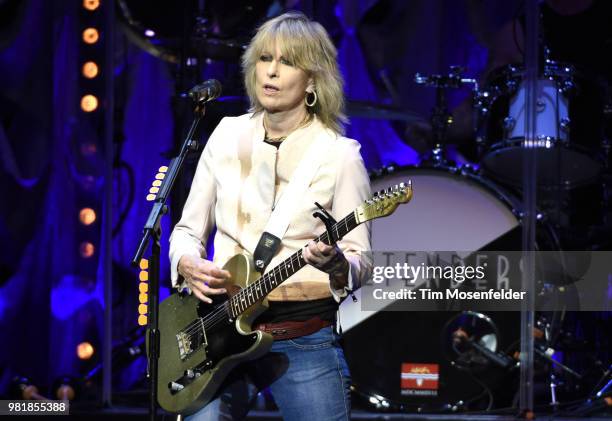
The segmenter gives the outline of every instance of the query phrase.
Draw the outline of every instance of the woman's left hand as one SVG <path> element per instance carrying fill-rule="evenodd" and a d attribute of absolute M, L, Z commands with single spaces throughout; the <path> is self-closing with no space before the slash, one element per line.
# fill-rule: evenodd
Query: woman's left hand
<path fill-rule="evenodd" d="M 304 248 L 302 252 L 305 261 L 316 268 L 330 275 L 330 279 L 334 281 L 332 286 L 336 289 L 340 289 L 345 286 L 348 281 L 348 276 L 349 264 L 341 250 L 335 245 L 328 245 L 322 242 L 318 242 L 310 241 Z"/>

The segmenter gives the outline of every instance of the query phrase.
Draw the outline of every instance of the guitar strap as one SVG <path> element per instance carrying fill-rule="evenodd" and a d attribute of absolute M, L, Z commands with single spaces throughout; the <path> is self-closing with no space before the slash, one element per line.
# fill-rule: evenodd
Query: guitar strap
<path fill-rule="evenodd" d="M 331 144 L 328 134 L 324 131 L 317 136 L 305 153 L 280 197 L 274 206 L 267 224 L 254 252 L 255 269 L 262 273 L 279 249 L 282 239 L 286 232 L 297 204 L 301 202 L 324 157 L 328 156 L 328 150 Z"/>

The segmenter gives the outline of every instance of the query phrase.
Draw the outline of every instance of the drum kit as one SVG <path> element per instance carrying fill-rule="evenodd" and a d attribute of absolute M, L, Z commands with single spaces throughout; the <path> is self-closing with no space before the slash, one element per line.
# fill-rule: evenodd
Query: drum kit
<path fill-rule="evenodd" d="M 474 79 L 463 77 L 460 67 L 452 67 L 446 75 L 416 75 L 416 83 L 436 90 L 436 104 L 430 117 L 433 143 L 419 165 L 400 167 L 391 165 L 371 172 L 372 191 L 412 179 L 416 194 L 409 205 L 398 208 L 393 217 L 377 219 L 372 223 L 372 249 L 378 251 L 417 250 L 520 250 L 522 217 L 522 150 L 526 147 L 536 148 L 539 224 L 536 248 L 553 250 L 608 247 L 612 238 L 605 216 L 612 211 L 606 202 L 612 191 L 608 192 L 610 137 L 612 102 L 605 95 L 610 92 L 605 85 L 569 64 L 547 61 L 538 79 L 536 141 L 524 140 L 526 83 L 522 66 L 510 64 L 493 72 L 482 86 Z M 383 411 L 452 411 L 498 408 L 514 404 L 518 373 L 515 354 L 520 325 L 517 313 L 361 311 L 361 303 L 346 299 L 340 307 L 345 354 L 351 371 L 356 406 Z M 178 63 L 183 46 L 192 56 L 237 64 L 248 39 L 245 35 L 270 2 L 252 2 L 254 7 L 214 6 L 212 19 L 203 19 L 205 10 L 194 10 L 196 24 L 185 40 L 183 7 L 171 7 L 159 16 L 149 15 L 147 6 L 133 0 L 120 0 L 118 10 L 124 30 L 142 48 L 171 63 Z M 447 154 L 447 135 L 453 119 L 446 102 L 446 91 L 466 86 L 472 87 L 474 124 L 472 140 L 478 151 L 478 160 L 468 165 L 456 165 Z M 561 369 L 547 384 L 551 397 L 562 379 L 567 385 L 579 382 L 580 373 L 551 359 L 549 351 L 562 335 L 563 314 L 539 314 L 537 319 L 539 355 L 535 364 Z M 348 116 L 398 121 L 417 125 L 426 121 L 420 114 L 385 105 L 349 100 L 346 109 Z M 243 109 L 244 96 L 221 98 L 232 107 Z M 226 7 L 233 7 L 232 14 L 221 13 Z M 570 348 L 572 340 L 563 341 Z M 545 375 L 552 377 L 550 368 Z"/>
<path fill-rule="evenodd" d="M 612 230 L 606 225 L 607 193 L 605 180 L 609 178 L 609 142 L 606 138 L 611 108 L 606 104 L 605 89 L 572 66 L 547 60 L 537 82 L 536 123 L 537 139 L 525 140 L 525 84 L 521 67 L 510 65 L 493 72 L 482 87 L 473 79 L 462 77 L 460 68 L 452 67 L 447 75 L 416 76 L 415 82 L 436 89 L 436 103 L 431 116 L 433 145 L 419 165 L 402 167 L 388 166 L 371 173 L 372 190 L 376 191 L 409 178 L 416 189 L 411 205 L 398 209 L 394 217 L 375 220 L 372 225 L 372 251 L 456 250 L 521 250 L 523 150 L 527 147 L 536 149 L 537 227 L 536 250 L 606 249 Z M 520 326 L 518 313 L 363 311 L 347 299 L 341 306 L 345 351 L 353 379 L 353 390 L 359 404 L 382 411 L 451 411 L 500 408 L 515 405 L 518 375 L 516 354 Z M 475 121 L 473 137 L 478 150 L 479 162 L 458 166 L 447 157 L 446 136 L 452 117 L 446 106 L 445 89 L 472 85 Z M 582 379 L 581 374 L 551 357 L 550 352 L 562 328 L 564 314 L 539 314 L 537 320 L 536 372 L 545 371 L 546 393 L 551 405 L 558 404 L 560 384 L 576 386 Z M 597 238 L 589 234 L 598 229 L 606 234 Z M 583 230 L 582 237 L 576 235 L 577 230 Z M 588 203 L 580 202 L 587 195 Z"/>

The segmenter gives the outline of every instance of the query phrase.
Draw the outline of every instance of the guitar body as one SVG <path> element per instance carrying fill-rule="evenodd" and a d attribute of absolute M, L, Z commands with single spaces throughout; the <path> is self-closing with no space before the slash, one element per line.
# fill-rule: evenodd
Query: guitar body
<path fill-rule="evenodd" d="M 203 303 L 193 295 L 183 294 L 173 294 L 160 304 L 159 319 L 160 344 L 159 377 L 157 386 L 158 400 L 161 407 L 169 412 L 188 414 L 193 413 L 212 400 L 224 380 L 232 369 L 241 362 L 258 358 L 268 352 L 273 342 L 272 335 L 259 331 L 253 331 L 251 327 L 254 320 L 266 309 L 265 302 L 260 301 L 246 310 L 233 321 L 225 312 L 217 311 L 213 317 L 212 313 L 219 306 L 223 306 L 224 299 L 215 300 L 213 304 Z M 237 254 L 223 267 L 233 275 L 227 289 L 230 298 L 258 278 L 259 274 L 253 270 L 252 258 L 245 254 Z M 201 320 L 210 320 L 214 317 L 217 323 L 210 327 L 204 327 Z M 191 333 L 193 338 L 181 337 L 181 332 Z M 174 391 L 171 386 L 174 381 L 175 385 Z"/>

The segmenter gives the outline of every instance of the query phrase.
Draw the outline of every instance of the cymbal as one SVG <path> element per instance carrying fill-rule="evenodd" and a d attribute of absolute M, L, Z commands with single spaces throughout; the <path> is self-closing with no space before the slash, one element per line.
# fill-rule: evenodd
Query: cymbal
<path fill-rule="evenodd" d="M 346 107 L 347 114 L 351 117 L 365 118 L 387 120 L 392 120 L 403 121 L 407 123 L 423 122 L 428 120 L 416 112 L 403 109 L 398 107 L 364 101 L 351 100 L 347 100 Z"/>

